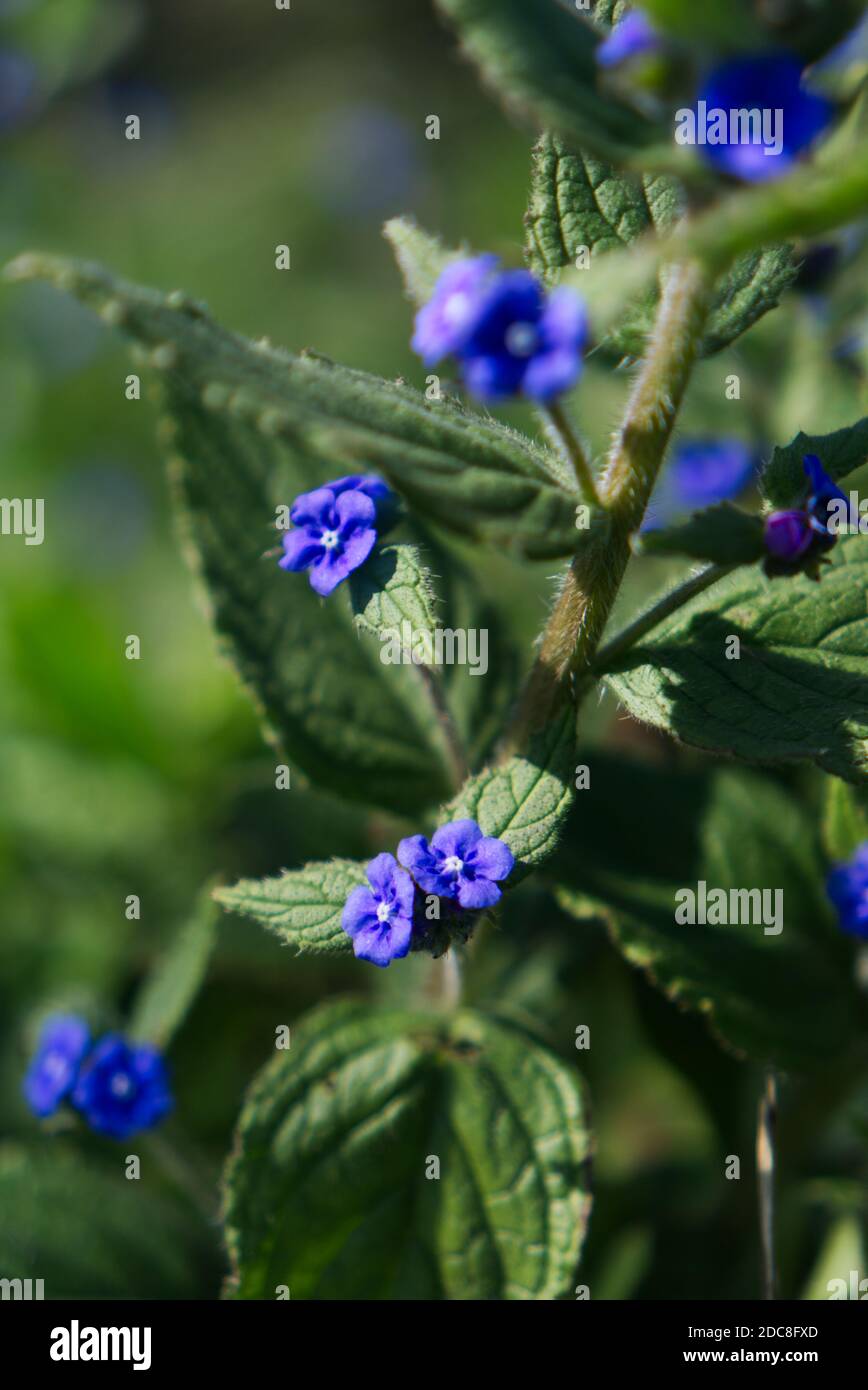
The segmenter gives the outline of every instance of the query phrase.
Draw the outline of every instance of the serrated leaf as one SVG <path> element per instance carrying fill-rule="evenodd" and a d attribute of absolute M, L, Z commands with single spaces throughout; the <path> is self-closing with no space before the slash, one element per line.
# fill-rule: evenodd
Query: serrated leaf
<path fill-rule="evenodd" d="M 561 269 L 573 264 L 580 248 L 587 247 L 592 256 L 631 244 L 651 229 L 663 233 L 680 217 L 681 199 L 677 182 L 663 175 L 625 176 L 603 162 L 577 150 L 556 134 L 545 132 L 534 147 L 529 205 L 525 220 L 527 229 L 526 256 L 531 269 L 549 285 L 557 280 Z"/>
<path fill-rule="evenodd" d="M 192 1299 L 216 1296 L 219 1278 L 219 1257 L 209 1233 L 176 1200 L 155 1194 L 144 1181 L 127 1181 L 116 1155 L 112 1167 L 81 1156 L 58 1139 L 27 1148 L 10 1144 L 0 1147 L 0 1267 L 4 1277 L 43 1279 L 45 1300 Z"/>
<path fill-rule="evenodd" d="M 813 825 L 792 796 L 769 780 L 747 771 L 678 772 L 589 752 L 590 787 L 579 793 L 560 848 L 549 869 L 561 906 L 578 917 L 603 916 L 618 949 L 678 1005 L 699 1011 L 724 1044 L 757 1060 L 796 1070 L 830 1065 L 853 1038 L 858 1008 L 848 946 L 830 919 Z M 681 889 L 699 893 L 704 882 L 707 899 L 712 890 L 781 890 L 782 929 L 775 934 L 775 899 L 738 902 L 726 925 L 676 922 Z"/>
<path fill-rule="evenodd" d="M 466 249 L 447 249 L 440 239 L 420 228 L 412 218 L 398 217 L 386 221 L 382 231 L 391 247 L 401 273 L 407 297 L 417 308 L 427 303 L 443 270 L 452 262 L 470 254 Z"/>
<path fill-rule="evenodd" d="M 767 499 L 774 507 L 784 508 L 799 504 L 805 496 L 807 484 L 803 466 L 804 454 L 814 454 L 818 456 L 825 470 L 834 481 L 841 481 L 868 461 L 868 416 L 852 425 L 826 435 L 809 435 L 800 431 L 789 445 L 775 447 L 772 457 L 762 474 L 761 485 Z"/>
<path fill-rule="evenodd" d="M 557 1299 L 570 1293 L 589 1208 L 587 1161 L 590 1147 L 579 1075 L 524 1033 L 471 1012 L 445 1017 L 344 1003 L 320 1008 L 293 1031 L 292 1049 L 280 1055 L 261 1073 L 244 1105 L 226 1178 L 226 1236 L 234 1270 L 229 1292 L 240 1298 L 272 1298 L 278 1285 L 288 1286 L 291 1300 Z M 433 1157 L 439 1161 L 439 1180 L 425 1177 Z"/>
<path fill-rule="evenodd" d="M 641 645 L 630 650 L 605 678 L 631 715 L 697 747 L 751 761 L 770 762 L 812 759 L 824 769 L 852 782 L 868 777 L 868 540 L 857 535 L 840 539 L 818 585 L 804 577 L 767 581 L 758 568 L 697 597 L 661 623 Z M 740 654 L 735 660 L 726 655 L 732 637 L 739 638 Z"/>
<path fill-rule="evenodd" d="M 412 634 L 423 633 L 432 638 L 438 623 L 434 610 L 435 595 L 430 573 L 423 563 L 418 549 L 411 544 L 388 545 L 377 550 L 368 562 L 350 577 L 349 588 L 354 617 L 358 627 L 379 637 L 389 633 L 401 633 L 403 623 L 409 623 Z"/>
<path fill-rule="evenodd" d="M 502 839 L 513 853 L 517 863 L 509 882 L 514 883 L 530 869 L 543 863 L 553 853 L 572 801 L 574 789 L 575 713 L 571 706 L 541 732 L 534 736 L 525 752 L 494 764 L 470 779 L 442 815 L 451 819 L 471 818 L 477 821 L 485 835 Z"/>
<path fill-rule="evenodd" d="M 208 889 L 203 894 L 192 917 L 180 930 L 141 987 L 133 1005 L 129 1030 L 132 1036 L 165 1049 L 191 1007 L 204 980 L 216 940 L 218 914 Z"/>
<path fill-rule="evenodd" d="M 570 283 L 580 291 L 589 284 L 596 258 L 631 245 L 649 232 L 664 237 L 680 219 L 683 198 L 676 180 L 664 175 L 633 177 L 574 149 L 557 135 L 545 133 L 534 150 L 526 255 L 533 270 L 552 285 L 564 268 L 573 266 L 579 247 L 586 246 L 591 252 L 591 270 L 571 273 Z M 795 278 L 795 266 L 789 247 L 775 246 L 744 254 L 735 260 L 716 288 L 700 350 L 701 356 L 710 356 L 729 345 L 778 303 L 782 294 Z M 617 321 L 609 322 L 602 343 L 610 351 L 640 356 L 653 328 L 657 294 L 645 289 L 625 308 Z M 600 277 L 608 273 L 604 264 Z"/>
<path fill-rule="evenodd" d="M 841 862 L 850 858 L 858 847 L 868 841 L 868 808 L 864 791 L 836 778 L 829 778 L 826 782 L 822 826 L 824 850 L 832 862 Z"/>
<path fill-rule="evenodd" d="M 234 885 L 216 890 L 213 896 L 224 908 L 257 921 L 300 952 L 329 953 L 352 951 L 352 944 L 341 924 L 341 915 L 347 897 L 353 888 L 366 882 L 365 865 L 357 862 L 336 859 L 328 862 L 307 864 L 303 869 L 283 872 L 280 876 L 256 880 L 242 880 Z"/>
<path fill-rule="evenodd" d="M 490 418 L 471 412 L 452 399 L 430 400 L 403 382 L 391 382 L 335 364 L 311 353 L 297 356 L 246 340 L 212 322 L 202 307 L 180 295 L 166 296 L 122 282 L 92 265 L 36 254 L 20 257 L 6 272 L 13 280 L 46 279 L 80 298 L 149 352 L 148 360 L 162 373 L 175 398 L 197 415 L 200 429 L 215 419 L 225 434 L 242 424 L 251 438 L 262 438 L 262 451 L 278 441 L 335 472 L 377 469 L 427 518 L 461 534 L 533 558 L 572 555 L 580 538 L 574 522 L 579 493 L 564 484 L 561 463 L 551 452 Z"/>
<path fill-rule="evenodd" d="M 601 158 L 622 163 L 656 145 L 673 162 L 673 146 L 668 132 L 602 89 L 594 54 L 602 34 L 582 15 L 559 4 L 557 0 L 437 0 L 439 8 L 457 31 L 464 50 L 478 68 L 487 87 L 510 111 L 544 129 L 552 129 Z"/>
<path fill-rule="evenodd" d="M 750 564 L 763 558 L 765 552 L 763 540 L 763 524 L 761 519 L 724 502 L 695 513 L 684 523 L 660 530 L 650 530 L 641 535 L 637 547 L 642 554 L 680 555 L 719 564 Z"/>

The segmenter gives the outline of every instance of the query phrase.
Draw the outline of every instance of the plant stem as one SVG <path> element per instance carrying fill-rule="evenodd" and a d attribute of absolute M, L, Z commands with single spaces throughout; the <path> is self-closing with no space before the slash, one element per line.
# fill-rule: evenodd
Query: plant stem
<path fill-rule="evenodd" d="M 444 1011 L 451 1011 L 458 1007 L 462 992 L 462 965 L 456 946 L 452 945 L 443 955 L 431 961 L 427 979 L 426 993 L 430 1002 Z"/>
<path fill-rule="evenodd" d="M 622 655 L 667 617 L 685 604 L 695 596 L 738 568 L 738 563 L 709 565 L 672 590 L 620 632 L 600 649 L 593 663 L 594 674 L 601 674 L 612 667 Z"/>
<path fill-rule="evenodd" d="M 216 1186 L 207 1173 L 199 1171 L 163 1134 L 152 1132 L 141 1142 L 148 1149 L 168 1180 L 187 1195 L 199 1212 L 210 1225 L 217 1220 Z"/>
<path fill-rule="evenodd" d="M 426 689 L 440 729 L 448 760 L 454 788 L 458 790 L 466 779 L 469 771 L 464 747 L 447 701 L 439 675 L 430 667 L 421 664 L 414 667 Z"/>
<path fill-rule="evenodd" d="M 775 1254 L 774 1207 L 775 1189 L 775 1133 L 777 1098 L 777 1089 L 775 1073 L 772 1069 L 767 1069 L 764 1090 L 759 1101 L 756 1147 L 756 1156 L 760 1233 L 762 1253 L 763 1295 L 766 1300 L 774 1300 L 776 1296 L 777 1276 Z"/>
<path fill-rule="evenodd" d="M 588 459 L 583 445 L 560 401 L 556 400 L 548 405 L 540 407 L 540 412 L 558 441 L 567 460 L 572 466 L 582 497 L 591 507 L 599 506 L 599 499 Z"/>
<path fill-rule="evenodd" d="M 506 738 L 506 749 L 522 746 L 529 735 L 549 721 L 568 697 L 574 676 L 586 677 L 607 623 L 631 554 L 631 535 L 641 524 L 696 356 L 714 280 L 698 262 L 672 267 L 661 296 L 655 327 L 600 485 L 600 499 L 609 516 L 610 526 L 603 532 L 588 536 L 572 562 L 541 639 L 539 652 Z"/>

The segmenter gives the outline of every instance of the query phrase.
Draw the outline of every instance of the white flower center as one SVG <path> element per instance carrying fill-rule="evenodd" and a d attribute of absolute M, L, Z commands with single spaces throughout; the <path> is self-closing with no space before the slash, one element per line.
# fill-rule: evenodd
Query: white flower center
<path fill-rule="evenodd" d="M 465 321 L 471 308 L 471 298 L 465 291 L 457 291 L 447 297 L 442 310 L 443 316 L 447 323 L 453 326 L 459 325 Z"/>
<path fill-rule="evenodd" d="M 382 901 L 377 905 L 376 913 L 378 921 L 384 924 L 389 921 L 392 913 L 392 905 L 386 902 Z"/>
<path fill-rule="evenodd" d="M 321 536 L 321 544 L 329 551 L 334 550 L 339 544 L 339 536 L 337 531 L 333 530 L 325 530 Z"/>
<path fill-rule="evenodd" d="M 510 325 L 505 335 L 505 344 L 508 351 L 511 355 L 519 357 L 528 357 L 533 353 L 538 343 L 538 332 L 536 326 L 529 322 L 519 321 Z"/>
<path fill-rule="evenodd" d="M 132 1089 L 132 1083 L 129 1077 L 123 1073 L 117 1073 L 112 1078 L 110 1084 L 110 1089 L 113 1095 L 119 1098 L 123 1098 L 127 1096 Z"/>
<path fill-rule="evenodd" d="M 443 871 L 446 873 L 453 873 L 457 874 L 461 872 L 464 866 L 463 862 L 457 855 L 451 855 L 444 860 L 443 865 Z"/>

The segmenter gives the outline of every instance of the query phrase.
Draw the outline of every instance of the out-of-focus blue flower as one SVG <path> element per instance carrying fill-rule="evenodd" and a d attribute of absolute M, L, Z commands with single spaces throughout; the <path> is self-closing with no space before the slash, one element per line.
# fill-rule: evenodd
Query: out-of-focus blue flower
<path fill-rule="evenodd" d="M 97 1043 L 82 1067 L 71 1097 L 72 1103 L 94 1130 L 118 1140 L 156 1125 L 171 1110 L 172 1102 L 167 1071 L 161 1053 L 153 1046 L 131 1044 L 118 1035 L 108 1034 Z"/>
<path fill-rule="evenodd" d="M 850 860 L 835 866 L 829 873 L 826 883 L 827 894 L 837 910 L 840 927 L 844 932 L 868 940 L 868 841 L 859 846 Z"/>
<path fill-rule="evenodd" d="M 633 10 L 626 15 L 615 26 L 595 51 L 596 62 L 602 67 L 609 68 L 659 50 L 663 45 L 663 40 L 647 17 L 639 10 Z"/>
<path fill-rule="evenodd" d="M 570 289 L 560 288 L 547 296 L 538 281 L 527 270 L 500 271 L 495 258 L 487 256 L 452 263 L 441 275 L 430 299 L 417 316 L 412 346 L 429 366 L 448 354 L 457 357 L 466 389 L 483 400 L 494 401 L 520 394 L 542 403 L 571 388 L 582 372 L 582 354 L 589 332 L 584 300 Z"/>
<path fill-rule="evenodd" d="M 415 888 L 409 873 L 399 866 L 393 855 L 382 852 L 368 864 L 366 872 L 370 888 L 360 885 L 349 894 L 342 913 L 342 926 L 352 940 L 355 956 L 384 968 L 393 960 L 405 957 L 409 953 L 412 935 Z"/>
<path fill-rule="evenodd" d="M 722 172 L 747 181 L 766 181 L 784 175 L 829 126 L 835 116 L 835 106 L 823 96 L 809 90 L 804 83 L 802 66 L 791 54 L 772 53 L 729 61 L 716 68 L 706 79 L 698 95 L 696 110 L 698 127 L 703 126 L 702 109 L 706 114 L 710 134 L 714 134 L 712 112 L 723 112 L 729 124 L 730 113 L 747 112 L 769 113 L 773 128 L 768 132 L 781 147 L 776 150 L 760 139 L 728 143 L 700 143 L 698 147 L 703 158 Z"/>
<path fill-rule="evenodd" d="M 35 64 L 28 56 L 13 50 L 0 50 L 0 133 L 9 132 L 28 117 L 35 106 L 38 87 L 38 74 Z"/>
<path fill-rule="evenodd" d="M 309 571 L 310 585 L 319 596 L 327 596 L 367 559 L 377 539 L 375 502 L 358 487 L 345 487 L 337 494 L 327 486 L 299 496 L 292 505 L 289 516 L 295 527 L 283 536 L 283 555 L 279 561 L 281 567 L 292 572 Z"/>
<path fill-rule="evenodd" d="M 86 1023 L 80 1018 L 73 1016 L 58 1016 L 48 1019 L 42 1029 L 34 1056 L 23 1081 L 23 1093 L 30 1108 L 39 1119 L 52 1115 L 72 1090 L 78 1078 L 79 1070 L 90 1043 L 90 1034 Z"/>
<path fill-rule="evenodd" d="M 685 514 L 738 496 L 755 477 L 758 461 L 757 452 L 742 440 L 731 438 L 710 438 L 706 439 L 683 439 L 678 442 L 653 497 L 642 530 L 646 531 L 667 525 Z"/>
<path fill-rule="evenodd" d="M 508 877 L 514 866 L 514 858 L 507 845 L 498 838 L 484 836 L 477 822 L 470 818 L 449 823 L 437 829 L 429 842 L 421 834 L 406 838 L 398 845 L 398 857 L 424 891 L 446 898 L 456 899 L 464 909 L 479 909 L 494 905 L 502 896 L 498 883 Z"/>

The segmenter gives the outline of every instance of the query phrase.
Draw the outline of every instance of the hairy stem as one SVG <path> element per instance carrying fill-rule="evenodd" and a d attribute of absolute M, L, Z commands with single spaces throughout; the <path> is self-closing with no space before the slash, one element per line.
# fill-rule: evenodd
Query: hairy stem
<path fill-rule="evenodd" d="M 611 525 L 604 531 L 588 539 L 570 566 L 542 638 L 538 654 L 507 737 L 507 747 L 521 746 L 531 733 L 545 725 L 568 696 L 575 676 L 581 684 L 588 674 L 630 558 L 630 537 L 641 524 L 694 362 L 707 311 L 713 280 L 698 262 L 689 262 L 672 268 L 661 296 L 655 327 L 620 428 L 614 441 L 599 491 Z"/>
<path fill-rule="evenodd" d="M 777 1101 L 777 1090 L 775 1073 L 770 1069 L 766 1073 L 764 1090 L 759 1102 L 756 1147 L 756 1157 L 760 1234 L 762 1254 L 763 1295 L 766 1300 L 774 1300 L 776 1296 L 777 1279 L 775 1254 L 774 1209 L 775 1187 L 775 1132 Z"/>
<path fill-rule="evenodd" d="M 594 674 L 601 674 L 610 669 L 620 657 L 667 617 L 693 598 L 739 567 L 737 563 L 709 565 L 672 590 L 620 632 L 599 650 L 593 664 Z"/>
<path fill-rule="evenodd" d="M 462 740 L 454 720 L 445 695 L 439 673 L 423 664 L 413 666 L 426 690 L 439 727 L 447 757 L 452 782 L 455 790 L 459 789 L 468 775 L 469 769 Z"/>
<path fill-rule="evenodd" d="M 590 506 L 599 506 L 599 500 L 589 462 L 583 445 L 569 417 L 558 400 L 541 408 L 540 412 L 557 440 L 566 459 L 572 466 L 582 497 Z"/>

